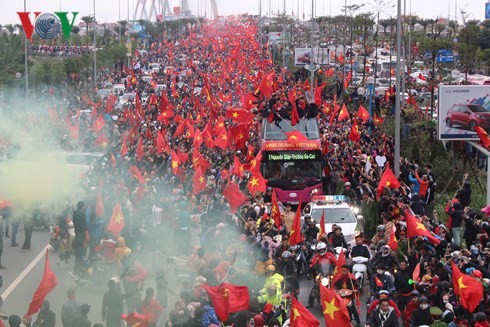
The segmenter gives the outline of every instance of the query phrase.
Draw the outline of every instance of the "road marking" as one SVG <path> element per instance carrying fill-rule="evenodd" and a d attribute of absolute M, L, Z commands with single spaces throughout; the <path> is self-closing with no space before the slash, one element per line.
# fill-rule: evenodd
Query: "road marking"
<path fill-rule="evenodd" d="M 30 272 L 45 255 L 47 249 L 48 251 L 51 247 L 50 243 L 49 245 L 48 243 L 34 259 L 19 275 L 8 287 L 1 295 L 1 296 L 4 302 L 6 299 L 15 289 Z"/>

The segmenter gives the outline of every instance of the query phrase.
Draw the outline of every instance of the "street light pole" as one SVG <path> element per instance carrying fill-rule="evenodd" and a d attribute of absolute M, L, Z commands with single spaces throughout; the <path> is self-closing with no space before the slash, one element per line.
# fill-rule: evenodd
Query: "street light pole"
<path fill-rule="evenodd" d="M 282 40 L 283 58 L 283 69 L 286 69 L 286 41 L 285 43 L 286 37 L 285 33 L 286 27 L 286 0 L 283 0 L 283 16 L 284 14 L 283 21 Z"/>
<path fill-rule="evenodd" d="M 401 73 L 401 0 L 398 0 L 397 17 L 397 43 L 396 52 L 397 56 L 396 75 L 397 75 L 396 82 L 396 89 L 395 124 L 395 154 L 394 163 L 395 175 L 399 177 L 400 171 L 400 108 L 400 100 L 401 92 L 400 94 L 401 78 L 400 79 Z"/>
<path fill-rule="evenodd" d="M 96 11 L 95 0 L 93 0 L 94 18 L 94 31 L 93 29 L 94 35 L 93 39 L 94 53 L 93 61 L 94 79 L 94 86 L 97 87 L 97 64 L 96 62 L 97 58 L 96 54 L 97 50 L 96 37 L 96 24 L 97 26 L 96 19 Z"/>
<path fill-rule="evenodd" d="M 28 72 L 28 40 L 27 36 L 24 30 L 25 41 L 25 45 L 24 49 L 25 53 L 25 70 L 24 74 L 25 84 L 25 100 L 26 108 L 30 107 L 29 106 L 29 95 L 28 91 L 29 87 L 28 80 L 29 73 Z M 26 12 L 26 0 L 24 0 L 24 12 Z"/>

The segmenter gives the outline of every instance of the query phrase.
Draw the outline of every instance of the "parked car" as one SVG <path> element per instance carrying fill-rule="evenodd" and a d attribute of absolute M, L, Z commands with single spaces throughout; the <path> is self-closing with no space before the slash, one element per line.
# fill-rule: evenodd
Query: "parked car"
<path fill-rule="evenodd" d="M 445 121 L 447 126 L 450 127 L 460 128 L 474 130 L 475 126 L 479 126 L 485 129 L 490 128 L 490 112 L 484 107 L 480 105 L 474 104 L 455 104 L 448 112 Z M 454 126 L 457 125 L 458 127 Z"/>

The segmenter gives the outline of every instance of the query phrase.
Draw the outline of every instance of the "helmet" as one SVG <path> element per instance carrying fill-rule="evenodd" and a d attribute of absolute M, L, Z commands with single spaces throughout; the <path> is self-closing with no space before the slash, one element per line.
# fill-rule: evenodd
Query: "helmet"
<path fill-rule="evenodd" d="M 271 273 L 276 271 L 276 269 L 274 265 L 268 265 L 265 270 L 266 273 L 271 272 Z"/>
<path fill-rule="evenodd" d="M 377 232 L 385 232 L 386 230 L 385 226 L 383 225 L 378 225 L 377 228 Z"/>
<path fill-rule="evenodd" d="M 346 186 L 351 186 L 351 183 L 350 182 L 346 182 L 345 185 Z"/>
<path fill-rule="evenodd" d="M 380 299 L 387 298 L 389 297 L 390 293 L 388 290 L 381 290 L 380 292 L 379 290 L 379 295 Z"/>
<path fill-rule="evenodd" d="M 391 247 L 388 245 L 383 245 L 380 250 L 382 256 L 385 257 L 386 257 L 392 253 Z"/>
<path fill-rule="evenodd" d="M 475 269 L 473 272 L 473 276 L 476 278 L 482 278 L 483 276 L 481 271 Z"/>
<path fill-rule="evenodd" d="M 320 242 L 316 245 L 316 249 L 320 254 L 324 254 L 326 252 L 327 248 L 326 244 L 324 242 Z"/>
<path fill-rule="evenodd" d="M 285 259 L 287 259 L 291 257 L 292 255 L 290 251 L 284 251 L 282 254 L 282 258 Z"/>

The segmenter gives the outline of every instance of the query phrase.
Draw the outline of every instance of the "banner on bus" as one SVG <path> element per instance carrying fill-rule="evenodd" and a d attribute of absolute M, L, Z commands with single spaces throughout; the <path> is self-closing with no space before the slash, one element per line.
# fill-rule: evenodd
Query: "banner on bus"
<path fill-rule="evenodd" d="M 312 48 L 295 48 L 295 66 L 302 66 L 307 65 L 311 63 L 311 58 L 313 57 L 313 63 L 320 65 L 330 65 L 330 49 L 326 48 L 313 48 L 313 56 L 312 53 Z"/>
<path fill-rule="evenodd" d="M 490 98 L 488 90 L 488 86 L 464 85 L 444 85 L 439 87 L 438 104 L 438 134 L 440 140 L 465 140 L 478 139 L 478 136 L 474 130 L 475 126 L 480 126 L 488 132 L 490 129 Z"/>
<path fill-rule="evenodd" d="M 310 140 L 301 142 L 291 143 L 286 140 L 279 140 L 275 141 L 265 141 L 262 148 L 265 151 L 271 151 L 294 150 L 321 150 L 321 144 L 320 140 Z"/>

